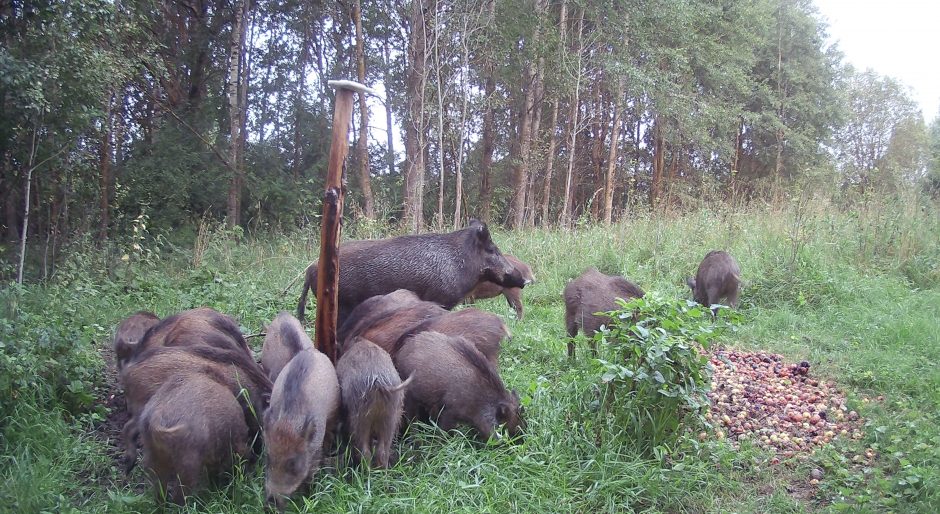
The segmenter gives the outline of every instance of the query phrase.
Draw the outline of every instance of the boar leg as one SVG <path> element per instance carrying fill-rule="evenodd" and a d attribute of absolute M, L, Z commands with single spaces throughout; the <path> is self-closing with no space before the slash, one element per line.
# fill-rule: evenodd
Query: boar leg
<path fill-rule="evenodd" d="M 373 466 L 377 468 L 384 469 L 389 467 L 391 449 L 393 433 L 390 431 L 391 427 L 385 427 L 376 434 L 376 444 L 375 453 L 373 459 Z"/>
<path fill-rule="evenodd" d="M 356 448 L 355 457 L 360 465 L 363 462 L 371 464 L 373 456 L 372 453 L 372 433 L 371 426 L 368 426 L 360 420 L 352 437 L 353 446 Z"/>
<path fill-rule="evenodd" d="M 523 320 L 523 308 L 521 300 L 521 294 L 522 290 L 519 288 L 505 288 L 503 293 L 508 303 L 515 311 L 517 320 Z"/>
<path fill-rule="evenodd" d="M 438 426 L 444 431 L 448 432 L 456 427 L 458 423 L 458 419 L 450 411 L 445 408 L 440 414 L 437 421 Z"/>
<path fill-rule="evenodd" d="M 736 286 L 732 291 L 730 291 L 727 297 L 729 303 L 732 307 L 736 309 L 738 304 L 739 291 Z"/>
<path fill-rule="evenodd" d="M 398 416 L 386 416 L 381 425 L 376 436 L 377 441 L 376 445 L 375 462 L 376 467 L 381 468 L 388 468 L 390 464 L 391 449 L 395 435 L 397 431 L 400 420 L 400 415 Z"/>
<path fill-rule="evenodd" d="M 565 319 L 567 332 L 569 339 L 567 344 L 568 356 L 570 358 L 575 358 L 575 347 L 573 339 L 576 336 L 579 329 L 579 319 L 580 317 L 576 306 L 566 305 Z"/>
<path fill-rule="evenodd" d="M 124 459 L 123 468 L 126 475 L 132 471 L 136 464 L 138 453 L 138 443 L 139 433 L 137 420 L 132 416 L 125 424 L 122 430 L 122 439 L 124 447 Z"/>
<path fill-rule="evenodd" d="M 486 442 L 492 437 L 494 430 L 493 424 L 490 420 L 486 420 L 484 416 L 477 416 L 477 419 L 474 420 L 472 424 L 478 433 L 480 440 Z"/>

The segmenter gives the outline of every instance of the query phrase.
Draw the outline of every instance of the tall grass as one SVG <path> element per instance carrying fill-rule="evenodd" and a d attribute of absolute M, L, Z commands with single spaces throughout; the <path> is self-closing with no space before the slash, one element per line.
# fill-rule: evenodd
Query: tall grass
<path fill-rule="evenodd" d="M 940 218 L 937 206 L 917 198 L 872 198 L 862 204 L 845 204 L 808 194 L 780 195 L 770 202 L 736 207 L 706 206 L 689 211 L 639 212 L 612 227 L 583 226 L 573 231 L 552 230 L 494 231 L 499 248 L 531 264 L 539 281 L 524 290 L 525 319 L 517 322 L 501 297 L 478 305 L 503 316 L 514 335 L 501 356 L 500 368 L 506 383 L 522 395 L 528 424 L 526 438 L 514 445 L 476 443 L 468 433 L 444 434 L 431 425 L 413 425 L 396 447 L 401 460 L 389 471 L 328 468 L 295 506 L 302 511 L 399 512 L 403 511 L 512 512 L 656 511 L 660 512 L 793 511 L 833 508 L 934 512 L 940 501 L 940 291 Z M 107 389 L 100 349 L 107 346 L 111 328 L 125 315 L 143 307 L 164 315 L 204 304 L 238 317 L 246 333 L 255 333 L 280 310 L 295 308 L 300 283 L 288 288 L 316 253 L 316 230 L 244 238 L 218 229 L 201 231 L 193 250 L 147 236 L 140 240 L 141 250 L 106 252 L 75 248 L 50 283 L 3 290 L 2 393 L 0 460 L 0 505 L 22 511 L 150 511 L 157 508 L 140 469 L 126 480 L 116 472 L 107 441 L 87 434 L 106 414 L 101 408 L 74 402 L 69 387 L 103 395 Z M 586 351 L 575 362 L 566 359 L 561 289 L 588 266 L 629 277 L 643 288 L 668 296 L 690 297 L 684 282 L 708 250 L 721 248 L 739 260 L 745 280 L 740 309 L 746 321 L 723 344 L 781 352 L 791 359 L 811 361 L 813 373 L 833 378 L 850 391 L 851 406 L 868 419 L 864 440 L 842 442 L 806 461 L 773 466 L 768 455 L 750 448 L 733 450 L 724 442 L 687 440 L 670 454 L 651 459 L 616 437 L 597 438 L 600 389 Z M 258 511 L 263 499 L 262 469 L 239 471 L 231 483 L 206 494 L 184 510 L 194 512 Z M 344 237 L 375 237 L 389 231 L 374 224 L 350 224 Z M 809 466 L 825 469 L 824 481 L 806 495 L 786 492 L 807 490 Z M 32 391 L 23 380 L 38 365 L 54 372 Z M 879 454 L 873 466 L 856 466 L 851 458 L 870 447 Z M 43 332 L 56 336 L 54 346 L 39 345 Z"/>

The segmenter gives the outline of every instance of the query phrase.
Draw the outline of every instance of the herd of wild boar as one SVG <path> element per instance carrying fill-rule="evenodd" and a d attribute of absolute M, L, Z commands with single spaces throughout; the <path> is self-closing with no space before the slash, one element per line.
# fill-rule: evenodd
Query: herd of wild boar
<path fill-rule="evenodd" d="M 393 463 L 391 447 L 403 421 L 433 420 L 446 431 L 462 423 L 473 428 L 482 440 L 500 436 L 500 426 L 511 436 L 520 435 L 525 427 L 519 396 L 505 385 L 499 374 L 499 352 L 510 331 L 499 316 L 473 308 L 450 310 L 463 301 L 503 295 L 522 320 L 521 288 L 535 280 L 530 266 L 498 251 L 485 224 L 474 221 L 467 228 L 446 234 L 430 234 L 343 243 L 339 250 L 338 360 L 334 363 L 316 348 L 299 320 L 283 311 L 267 326 L 259 364 L 234 319 L 207 307 L 189 310 L 161 319 L 148 311 L 133 314 L 118 325 L 113 342 L 120 383 L 124 390 L 129 418 L 122 433 L 127 473 L 135 466 L 139 452 L 159 497 L 178 503 L 241 461 L 252 463 L 264 452 L 265 491 L 268 502 L 279 508 L 311 479 L 337 440 L 344 441 L 357 464 L 383 468 Z M 595 313 L 617 309 L 615 299 L 641 297 L 644 291 L 622 277 L 605 275 L 591 267 L 564 288 L 566 331 L 572 338 L 580 330 L 589 335 L 599 330 L 606 320 Z M 741 270 L 729 253 L 710 251 L 689 283 L 696 301 L 710 306 L 725 298 L 736 306 Z M 308 292 L 316 285 L 317 263 L 309 266 L 296 314 L 303 321 Z M 574 356 L 573 343 L 568 341 L 568 355 Z"/>

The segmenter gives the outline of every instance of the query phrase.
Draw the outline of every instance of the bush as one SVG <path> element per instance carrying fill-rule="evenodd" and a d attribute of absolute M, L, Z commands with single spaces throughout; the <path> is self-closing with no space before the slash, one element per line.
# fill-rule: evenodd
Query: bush
<path fill-rule="evenodd" d="M 12 412 L 13 406 L 23 398 L 41 399 L 47 409 L 56 403 L 71 414 L 82 413 L 94 405 L 94 386 L 100 382 L 102 362 L 91 341 L 97 336 L 99 327 L 68 323 L 54 315 L 35 312 L 21 286 L 12 285 L 7 289 L 0 291 L 0 312 L 16 314 L 0 316 L 0 413 Z M 54 299 L 46 297 L 50 310 L 55 310 Z M 12 307 L 22 301 L 20 309 Z"/>
<path fill-rule="evenodd" d="M 709 390 L 712 370 L 705 352 L 716 337 L 738 320 L 739 314 L 720 307 L 718 317 L 713 317 L 709 309 L 691 301 L 669 298 L 649 292 L 645 297 L 627 301 L 617 299 L 622 309 L 606 313 L 612 320 L 609 327 L 594 336 L 599 346 L 609 348 L 615 357 L 610 361 L 598 359 L 598 372 L 606 395 L 600 412 L 616 425 L 616 430 L 636 446 L 639 451 L 660 455 L 673 447 L 685 429 L 704 424 L 704 414 L 709 403 L 706 395 Z"/>

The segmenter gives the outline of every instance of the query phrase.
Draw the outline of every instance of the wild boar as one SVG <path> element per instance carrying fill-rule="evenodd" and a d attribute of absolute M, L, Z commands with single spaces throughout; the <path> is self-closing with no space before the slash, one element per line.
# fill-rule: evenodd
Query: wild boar
<path fill-rule="evenodd" d="M 567 284 L 563 293 L 566 308 L 565 313 L 565 320 L 568 337 L 573 338 L 580 328 L 586 336 L 590 337 L 598 331 L 600 327 L 609 321 L 608 317 L 594 315 L 595 313 L 615 310 L 619 308 L 615 300 L 619 298 L 627 300 L 644 296 L 645 292 L 636 285 L 622 277 L 606 275 L 591 267 L 586 270 L 577 278 Z M 575 353 L 574 342 L 569 340 L 567 345 L 569 357 L 574 357 Z M 592 350 L 596 355 L 596 347 L 592 344 Z"/>
<path fill-rule="evenodd" d="M 367 339 L 392 354 L 396 341 L 404 335 L 428 320 L 439 317 L 450 312 L 434 302 L 420 300 L 415 293 L 404 289 L 400 289 L 391 293 L 370 298 L 353 309 L 336 335 L 342 351 L 348 342 L 360 337 Z"/>
<path fill-rule="evenodd" d="M 238 399 L 243 411 L 243 415 L 253 437 L 257 435 L 259 428 L 258 417 L 264 413 L 272 388 L 271 382 L 257 363 L 245 355 L 243 351 L 205 346 L 186 347 L 159 347 L 150 349 L 138 355 L 126 365 L 119 375 L 119 380 L 124 389 L 127 409 L 130 418 L 124 426 L 123 439 L 125 450 L 125 471 L 129 472 L 134 466 L 137 454 L 138 415 L 162 385 L 176 375 L 195 376 L 206 376 L 221 384 Z"/>
<path fill-rule="evenodd" d="M 320 351 L 314 349 L 301 351 L 285 366 L 274 385 L 269 408 L 264 417 L 264 441 L 267 458 L 265 485 L 266 499 L 278 508 L 283 508 L 286 499 L 319 470 L 324 448 L 331 446 L 340 406 L 340 389 L 335 370 L 329 359 Z"/>
<path fill-rule="evenodd" d="M 137 348 L 135 353 L 140 353 L 152 348 L 161 347 L 196 346 L 209 346 L 224 349 L 238 349 L 253 359 L 252 352 L 234 319 L 215 310 L 207 307 L 202 307 L 185 311 L 163 319 L 147 331 Z"/>
<path fill-rule="evenodd" d="M 508 433 L 514 436 L 520 434 L 523 426 L 519 397 L 515 391 L 507 391 L 494 366 L 468 341 L 460 337 L 453 337 L 434 332 L 422 332 L 407 340 L 393 359 L 401 375 L 409 377 L 411 383 L 405 392 L 405 412 L 407 417 L 423 419 L 436 418 L 439 426 L 444 430 L 451 430 L 459 423 L 465 423 L 475 428 L 482 440 L 489 439 L 499 425 L 505 425 Z"/>
<path fill-rule="evenodd" d="M 166 381 L 145 406 L 139 416 L 140 437 L 143 450 L 143 464 L 151 473 L 158 500 L 163 492 L 171 502 L 182 504 L 185 496 L 195 493 L 205 481 L 231 469 L 233 464 L 233 453 L 247 459 L 250 453 L 248 446 L 248 429 L 240 405 L 229 389 L 209 377 L 198 374 L 178 374 Z"/>
<path fill-rule="evenodd" d="M 517 287 L 505 287 L 490 281 L 483 281 L 475 286 L 465 299 L 466 302 L 471 303 L 478 299 L 484 299 L 493 298 L 501 294 L 505 297 L 510 307 L 514 309 L 518 320 L 523 320 L 523 307 L 521 299 L 522 289 Z M 526 286 L 535 282 L 535 277 L 530 267 L 526 264 L 513 256 L 508 254 L 503 254 L 507 261 L 520 271 Z"/>
<path fill-rule="evenodd" d="M 132 357 L 136 351 L 138 345 L 146 332 L 160 321 L 159 317 L 152 313 L 147 311 L 138 311 L 125 319 L 119 324 L 115 331 L 113 342 L 113 349 L 117 368 L 119 372 Z"/>
<path fill-rule="evenodd" d="M 723 299 L 727 299 L 731 307 L 737 307 L 740 284 L 740 269 L 735 259 L 725 251 L 710 251 L 704 258 L 699 267 L 695 278 L 688 278 L 686 282 L 692 291 L 694 300 L 707 307 L 717 304 Z M 718 311 L 713 309 L 713 313 Z"/>
<path fill-rule="evenodd" d="M 502 341 L 512 336 L 509 330 L 498 315 L 473 308 L 468 308 L 457 311 L 446 311 L 441 315 L 427 320 L 413 327 L 401 335 L 390 353 L 394 355 L 411 336 L 423 332 L 435 332 L 454 337 L 463 337 L 482 353 L 493 366 L 498 368 L 498 360 Z"/>
<path fill-rule="evenodd" d="M 402 382 L 389 354 L 384 350 L 366 339 L 358 338 L 350 342 L 337 364 L 336 371 L 340 386 L 347 430 L 350 434 L 352 444 L 357 451 L 357 460 L 379 468 L 388 468 L 392 444 L 402 416 L 404 389 L 412 378 Z"/>
<path fill-rule="evenodd" d="M 407 235 L 388 239 L 345 242 L 339 249 L 339 286 L 338 325 L 342 325 L 347 315 L 359 304 L 371 297 L 405 289 L 415 292 L 420 299 L 437 303 L 448 309 L 454 308 L 480 281 L 487 280 L 506 287 L 524 287 L 525 283 L 520 272 L 507 261 L 493 242 L 486 224 L 473 220 L 468 228 L 445 234 Z M 306 276 L 298 306 L 298 318 L 303 320 L 308 291 L 316 287 L 317 267 L 315 262 L 306 269 Z"/>
<path fill-rule="evenodd" d="M 272 382 L 276 380 L 277 376 L 290 360 L 295 355 L 300 351 L 313 348 L 313 344 L 310 338 L 305 332 L 299 321 L 290 313 L 282 310 L 267 328 L 261 353 L 261 363 L 262 367 L 268 375 Z"/>

